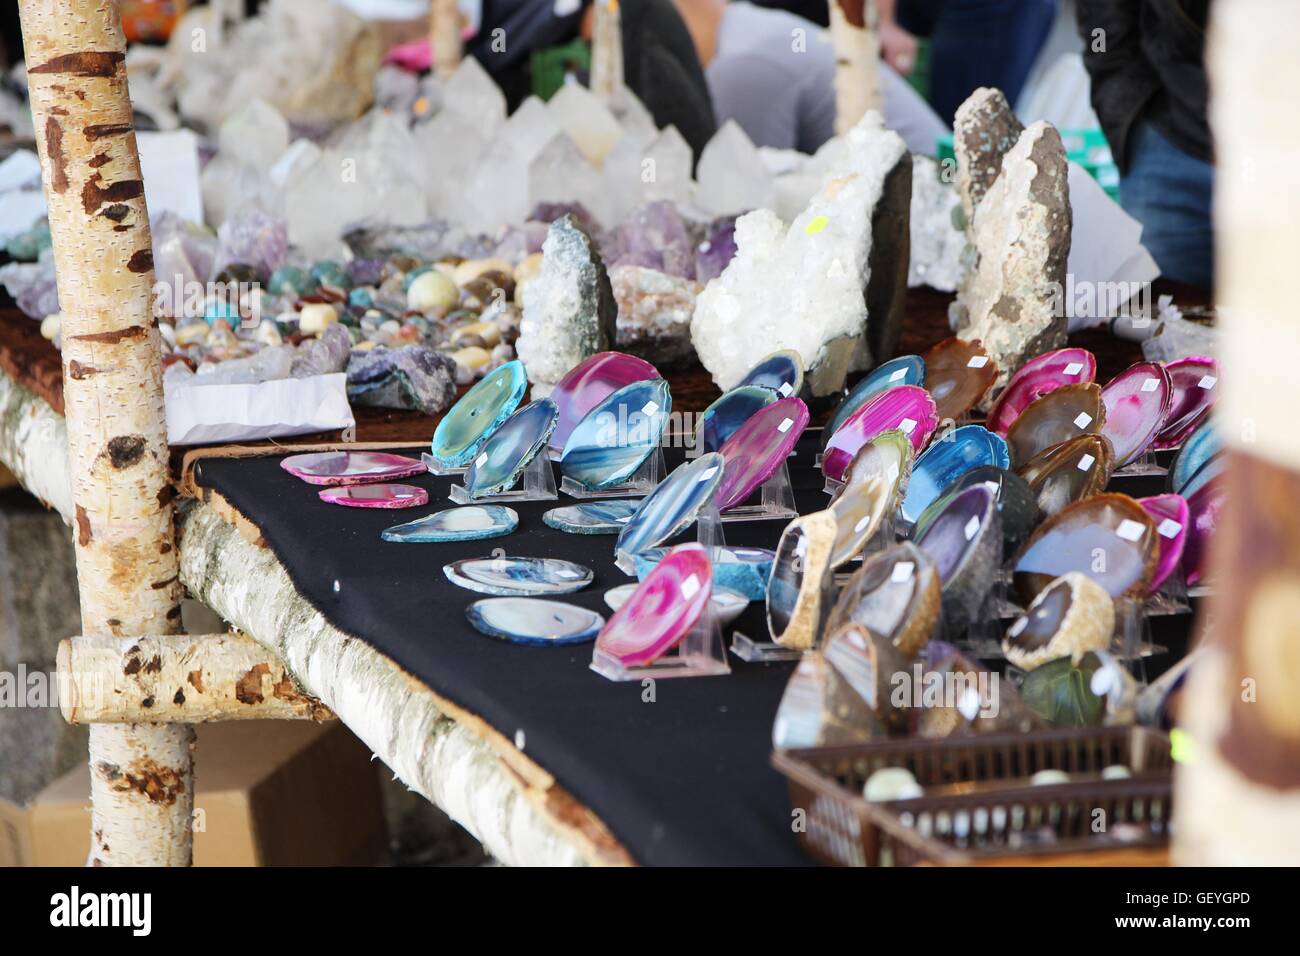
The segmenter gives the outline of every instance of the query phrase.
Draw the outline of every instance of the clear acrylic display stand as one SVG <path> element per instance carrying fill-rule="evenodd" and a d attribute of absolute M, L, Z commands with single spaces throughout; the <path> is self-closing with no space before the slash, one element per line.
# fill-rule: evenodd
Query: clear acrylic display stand
<path fill-rule="evenodd" d="M 1143 611 L 1149 617 L 1155 617 L 1190 613 L 1192 609 L 1188 601 L 1188 591 L 1180 563 L 1162 584 L 1158 591 L 1148 596 Z"/>
<path fill-rule="evenodd" d="M 600 489 L 590 489 L 578 482 L 566 476 L 562 477 L 560 489 L 564 494 L 577 499 L 591 499 L 643 497 L 653 491 L 664 478 L 666 469 L 662 448 L 657 446 L 654 451 L 628 480 L 620 484 Z"/>
<path fill-rule="evenodd" d="M 729 675 L 730 669 L 724 650 L 720 623 L 711 600 L 705 604 L 704 612 L 688 634 L 672 649 L 649 664 L 628 666 L 602 651 L 598 645 L 593 652 L 590 669 L 611 681 L 627 681 L 668 678 Z"/>
<path fill-rule="evenodd" d="M 1166 652 L 1164 648 L 1153 643 L 1150 621 L 1145 612 L 1144 601 L 1131 598 L 1121 598 L 1114 601 L 1115 625 L 1110 651 L 1116 658 L 1137 665 L 1147 657 Z M 1142 673 L 1134 673 L 1144 681 L 1144 667 Z"/>
<path fill-rule="evenodd" d="M 450 490 L 449 498 L 456 504 L 475 504 L 508 502 L 549 501 L 558 499 L 551 463 L 547 455 L 539 451 L 528 463 L 521 478 L 515 488 L 487 495 L 472 498 L 462 483 L 453 485 Z"/>
<path fill-rule="evenodd" d="M 421 460 L 425 466 L 428 473 L 437 476 L 463 476 L 468 468 L 462 467 L 456 467 L 450 468 L 439 464 L 438 460 L 428 452 L 421 453 Z"/>
<path fill-rule="evenodd" d="M 757 503 L 738 505 L 721 514 L 721 521 L 731 521 L 764 520 L 774 519 L 789 520 L 798 517 L 786 462 L 782 461 L 778 469 L 761 487 L 755 495 L 758 499 Z"/>
<path fill-rule="evenodd" d="M 843 487 L 845 482 L 827 477 L 824 480 L 823 492 L 833 498 Z"/>
<path fill-rule="evenodd" d="M 1167 468 L 1158 461 L 1156 453 L 1149 448 L 1143 454 L 1114 472 L 1111 478 L 1118 478 L 1148 476 L 1161 476 L 1167 474 Z"/>

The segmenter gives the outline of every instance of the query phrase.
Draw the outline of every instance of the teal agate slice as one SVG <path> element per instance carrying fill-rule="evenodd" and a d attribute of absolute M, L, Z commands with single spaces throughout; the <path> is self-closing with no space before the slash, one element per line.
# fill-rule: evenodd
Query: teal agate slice
<path fill-rule="evenodd" d="M 701 508 L 711 501 L 723 477 L 724 461 L 720 454 L 712 452 L 680 465 L 642 501 L 635 514 L 625 525 L 616 544 L 616 553 L 633 554 L 659 545 L 685 530 L 695 521 Z"/>
<path fill-rule="evenodd" d="M 468 465 L 484 442 L 516 411 L 527 389 L 527 379 L 522 362 L 515 360 L 506 363 L 487 375 L 459 399 L 438 424 L 432 437 L 431 455 L 444 468 L 459 468 Z"/>
<path fill-rule="evenodd" d="M 382 540 L 399 543 L 431 543 L 481 540 L 507 535 L 518 527 L 518 514 L 512 509 L 496 505 L 472 505 L 443 510 L 413 521 L 385 529 L 381 534 Z"/>
<path fill-rule="evenodd" d="M 465 473 L 464 486 L 470 497 L 475 498 L 508 490 L 514 486 L 530 461 L 545 445 L 556 424 L 557 407 L 547 398 L 532 403 L 510 416 L 486 442 Z"/>
<path fill-rule="evenodd" d="M 544 523 L 550 527 L 566 533 L 596 535 L 620 533 L 638 508 L 638 502 L 625 500 L 608 500 L 583 502 L 549 510 L 543 516 Z"/>
<path fill-rule="evenodd" d="M 597 612 L 563 602 L 524 597 L 498 597 L 478 600 L 466 607 L 466 617 L 480 633 L 502 640 L 524 645 L 549 646 L 581 643 L 594 640 L 605 623 L 604 617 Z"/>
<path fill-rule="evenodd" d="M 671 399 L 668 383 L 662 379 L 636 381 L 611 394 L 584 417 L 569 437 L 560 461 L 561 473 L 592 490 L 608 488 L 628 479 L 659 446 L 671 409 Z"/>
<path fill-rule="evenodd" d="M 727 392 L 709 406 L 702 414 L 696 437 L 697 446 L 706 452 L 716 452 L 735 431 L 757 412 L 780 397 L 777 392 L 764 386 L 747 385 L 735 388 Z"/>
<path fill-rule="evenodd" d="M 753 601 L 765 600 L 767 585 L 775 555 L 773 551 L 760 548 L 727 546 L 710 550 L 714 585 L 734 591 Z M 635 572 L 638 579 L 643 581 L 671 549 L 664 547 L 658 547 L 639 552 L 634 556 Z"/>
<path fill-rule="evenodd" d="M 915 524 L 927 507 L 940 497 L 956 481 L 969 471 L 982 466 L 994 466 L 1005 469 L 1010 467 L 1009 449 L 1005 439 L 981 426 L 972 424 L 956 428 L 933 442 L 915 461 L 905 496 L 901 504 L 901 513 L 906 521 Z"/>

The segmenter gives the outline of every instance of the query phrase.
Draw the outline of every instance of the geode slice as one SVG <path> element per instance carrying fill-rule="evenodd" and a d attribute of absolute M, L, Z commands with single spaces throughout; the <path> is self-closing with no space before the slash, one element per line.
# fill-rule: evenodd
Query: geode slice
<path fill-rule="evenodd" d="M 915 355 L 905 355 L 893 359 L 878 366 L 862 378 L 848 393 L 834 411 L 823 430 L 823 448 L 837 428 L 855 411 L 880 392 L 899 385 L 926 386 L 926 368 L 923 358 Z"/>
<path fill-rule="evenodd" d="M 959 106 L 954 119 L 953 145 L 958 169 L 957 188 L 968 229 L 974 221 L 975 211 L 1001 172 L 1004 158 L 1017 143 L 1025 128 L 1013 113 L 1003 92 L 995 88 L 980 87 Z"/>
<path fill-rule="evenodd" d="M 967 341 L 952 336 L 936 344 L 923 355 L 926 371 L 926 387 L 934 398 L 940 419 L 957 421 L 982 402 L 998 377 L 998 367 L 978 341 Z"/>
<path fill-rule="evenodd" d="M 1148 513 L 1156 524 L 1156 530 L 1159 537 L 1159 554 L 1156 572 L 1150 584 L 1150 591 L 1155 593 L 1179 565 L 1182 559 L 1190 522 L 1189 503 L 1179 494 L 1166 494 L 1138 499 L 1139 503 Z"/>
<path fill-rule="evenodd" d="M 979 425 L 967 425 L 953 430 L 931 444 L 914 464 L 908 489 L 900 508 L 904 520 L 911 524 L 916 524 L 924 510 L 939 497 L 945 494 L 952 484 L 970 470 L 989 465 L 1004 469 L 1010 466 L 1006 441 Z"/>
<path fill-rule="evenodd" d="M 932 641 L 920 652 L 911 672 L 912 680 L 902 686 L 911 692 L 901 699 L 908 710 L 908 735 L 926 738 L 933 738 L 994 733 L 1025 733 L 1040 726 L 1037 718 L 1025 705 L 1014 685 L 986 669 L 951 644 L 943 641 Z"/>
<path fill-rule="evenodd" d="M 836 517 L 829 511 L 821 511 L 795 519 L 784 530 L 777 548 L 768 585 L 766 607 L 769 633 L 773 641 L 781 646 L 803 650 L 812 648 L 820 635 L 823 618 L 829 609 L 826 605 L 826 586 L 831 569 L 830 557 L 837 530 Z"/>
<path fill-rule="evenodd" d="M 617 339 L 617 307 L 609 277 L 594 243 L 571 214 L 552 221 L 544 244 L 541 272 L 523 288 L 523 314 L 515 350 L 526 367 L 534 398 L 546 397 L 565 374 L 591 355 L 610 349 Z"/>
<path fill-rule="evenodd" d="M 905 433 L 917 453 L 924 448 L 939 423 L 933 400 L 926 390 L 917 386 L 897 386 L 877 395 L 848 417 L 827 443 L 822 465 L 824 475 L 834 480 L 841 480 L 849 463 L 863 445 L 887 430 L 898 430 Z"/>
<path fill-rule="evenodd" d="M 1061 302 L 1071 241 L 1072 212 L 1069 201 L 1067 157 L 1058 132 L 1042 121 L 1029 127 L 1003 160 L 1001 172 L 975 211 L 974 240 L 978 257 L 975 273 L 962 300 L 967 315 L 957 331 L 959 338 L 980 341 L 999 368 L 998 387 L 1029 358 L 1065 344 L 1067 321 Z"/>
<path fill-rule="evenodd" d="M 1013 466 L 1020 470 L 1043 452 L 1057 445 L 1086 434 L 1099 434 L 1106 422 L 1106 413 L 1101 388 L 1092 382 L 1058 388 L 1034 402 L 1019 416 L 1008 430 L 1006 437 Z"/>
<path fill-rule="evenodd" d="M 1078 662 L 1087 652 L 1103 650 L 1108 646 L 1114 629 L 1115 615 L 1111 596 L 1099 585 L 1080 572 L 1071 572 L 1053 581 L 1008 628 L 1002 647 L 1009 662 L 1020 669 L 1028 671 L 1051 660 L 1067 656 Z"/>
<path fill-rule="evenodd" d="M 931 558 L 911 541 L 903 541 L 875 554 L 868 556 L 842 589 L 826 625 L 829 633 L 850 622 L 856 622 L 889 641 L 907 656 L 912 656 L 929 640 L 938 622 L 941 603 L 941 587 L 938 572 Z"/>
<path fill-rule="evenodd" d="M 943 610 L 946 626 L 960 629 L 975 620 L 990 591 L 1002 557 L 1002 535 L 995 489 L 981 483 L 956 494 L 917 540 L 917 545 L 934 560 L 942 585 Z"/>
<path fill-rule="evenodd" d="M 1049 448 L 1018 469 L 1020 476 L 1026 480 L 1044 514 L 1055 515 L 1072 503 L 1103 492 L 1114 469 L 1114 455 L 1109 440 L 1100 435 L 1082 435 Z"/>
<path fill-rule="evenodd" d="M 450 407 L 456 396 L 456 363 L 450 356 L 425 346 L 410 345 L 396 350 L 378 346 L 368 351 L 352 351 L 347 368 L 347 384 L 349 399 L 358 404 L 374 406 L 417 410 L 427 415 L 436 415 Z"/>

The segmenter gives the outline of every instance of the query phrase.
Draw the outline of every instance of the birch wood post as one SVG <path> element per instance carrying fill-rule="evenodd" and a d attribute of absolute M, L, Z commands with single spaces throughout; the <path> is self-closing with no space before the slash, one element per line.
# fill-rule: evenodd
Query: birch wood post
<path fill-rule="evenodd" d="M 113 0 L 19 0 L 30 94 L 47 202 L 63 318 L 62 355 L 77 564 L 84 633 L 121 635 L 174 633 L 180 626 L 180 587 L 167 459 L 158 329 L 151 312 L 153 269 L 150 233 L 125 70 L 125 39 Z M 187 865 L 191 862 L 192 728 L 186 725 L 98 725 L 91 727 L 92 862 L 97 865 Z"/>
<path fill-rule="evenodd" d="M 1216 154 L 1215 215 L 1223 374 L 1217 421 L 1227 445 L 1226 496 L 1211 558 L 1219 591 L 1211 603 L 1206 659 L 1193 669 L 1181 718 L 1194 742 L 1192 758 L 1176 774 L 1175 862 L 1196 865 L 1295 865 L 1300 859 L 1300 577 L 1300 433 L 1295 426 L 1295 410 L 1300 404 L 1300 330 L 1294 322 L 1294 272 L 1300 252 L 1300 185 L 1294 177 L 1295 158 L 1300 155 L 1300 127 L 1295 122 L 1294 93 L 1300 81 L 1300 6 L 1286 0 L 1237 0 L 1215 4 L 1208 48 Z"/>
<path fill-rule="evenodd" d="M 594 94 L 607 101 L 624 85 L 624 69 L 621 24 L 621 13 L 618 0 L 595 0 L 592 36 L 592 59 L 590 88 Z"/>
<path fill-rule="evenodd" d="M 430 16 L 430 46 L 433 68 L 437 76 L 444 80 L 449 79 L 455 72 L 461 60 L 462 53 L 459 12 L 456 0 L 432 0 Z"/>
<path fill-rule="evenodd" d="M 883 98 L 879 73 L 880 43 L 872 27 L 870 0 L 829 0 L 830 34 L 836 61 L 834 80 L 836 99 L 835 131 L 839 135 L 845 134 L 870 110 L 883 111 Z"/>

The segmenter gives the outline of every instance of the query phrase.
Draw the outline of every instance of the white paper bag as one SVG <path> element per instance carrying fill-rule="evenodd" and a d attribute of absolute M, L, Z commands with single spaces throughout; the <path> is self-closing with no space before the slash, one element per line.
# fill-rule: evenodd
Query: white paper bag
<path fill-rule="evenodd" d="M 337 373 L 296 379 L 284 379 L 255 384 L 177 385 L 166 390 L 166 406 L 169 444 L 175 446 L 233 442 L 289 436 L 344 429 L 355 424 L 346 391 L 346 373 Z"/>

